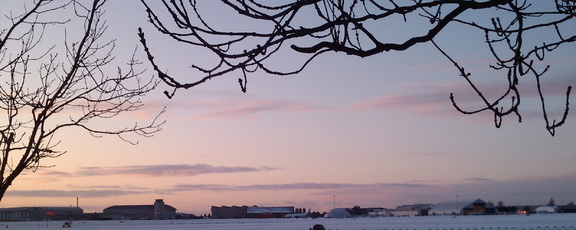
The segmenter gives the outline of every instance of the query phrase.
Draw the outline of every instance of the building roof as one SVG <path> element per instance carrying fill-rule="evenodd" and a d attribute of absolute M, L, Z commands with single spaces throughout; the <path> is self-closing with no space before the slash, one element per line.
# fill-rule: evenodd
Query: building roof
<path fill-rule="evenodd" d="M 284 207 L 248 207 L 247 212 L 249 214 L 255 214 L 274 213 L 292 213 L 294 209 L 295 208 L 291 206 L 288 206 Z"/>
<path fill-rule="evenodd" d="M 328 218 L 349 218 L 353 217 L 346 209 L 342 208 L 334 208 L 336 209 L 332 209 L 327 215 Z"/>
<path fill-rule="evenodd" d="M 10 211 L 27 210 L 31 209 L 44 210 L 82 210 L 81 208 L 77 207 L 35 207 L 29 206 L 31 207 L 14 207 L 4 208 L 0 208 L 0 211 Z"/>
<path fill-rule="evenodd" d="M 135 209 L 154 209 L 154 205 L 116 205 L 103 209 L 106 210 L 118 210 Z M 167 210 L 171 210 L 176 211 L 177 209 L 169 205 L 164 205 L 164 209 Z"/>
<path fill-rule="evenodd" d="M 471 209 L 475 206 L 473 205 L 484 205 L 486 209 L 487 208 L 495 208 L 494 204 L 488 203 L 480 199 L 478 199 L 474 201 L 465 205 L 463 208 L 466 209 Z"/>
<path fill-rule="evenodd" d="M 450 214 L 454 213 L 455 214 L 459 214 L 463 208 L 464 208 L 469 205 L 474 203 L 476 201 L 470 200 L 462 200 L 457 202 L 455 201 L 450 201 L 437 204 L 435 206 L 434 205 L 430 211 L 431 213 L 442 214 Z"/>
<path fill-rule="evenodd" d="M 435 205 L 429 204 L 416 204 L 414 205 L 403 205 L 399 206 L 394 210 L 399 211 L 410 211 L 419 210 L 425 208 L 431 208 Z"/>
<path fill-rule="evenodd" d="M 534 209 L 535 212 L 540 213 L 555 213 L 557 209 L 557 207 L 555 206 L 541 206 Z"/>
<path fill-rule="evenodd" d="M 249 207 L 245 205 L 241 206 L 234 205 L 232 206 L 212 206 L 212 208 L 247 208 Z M 255 205 L 254 207 L 256 207 Z"/>

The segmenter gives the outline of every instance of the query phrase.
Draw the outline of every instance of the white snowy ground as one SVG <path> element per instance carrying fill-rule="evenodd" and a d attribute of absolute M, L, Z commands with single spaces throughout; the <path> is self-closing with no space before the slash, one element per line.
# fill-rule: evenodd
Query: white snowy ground
<path fill-rule="evenodd" d="M 157 229 L 178 230 L 188 229 L 199 230 L 273 230 L 308 230 L 315 224 L 323 224 L 327 230 L 576 230 L 576 214 L 540 214 L 527 216 L 523 215 L 491 216 L 460 216 L 456 217 L 450 216 L 406 217 L 331 219 L 261 219 L 209 220 L 174 220 L 156 221 L 152 220 L 130 221 L 73 221 L 71 229 L 106 229 L 139 230 Z M 63 221 L 40 221 L 36 222 L 0 222 L 0 228 L 15 229 L 62 229 Z"/>

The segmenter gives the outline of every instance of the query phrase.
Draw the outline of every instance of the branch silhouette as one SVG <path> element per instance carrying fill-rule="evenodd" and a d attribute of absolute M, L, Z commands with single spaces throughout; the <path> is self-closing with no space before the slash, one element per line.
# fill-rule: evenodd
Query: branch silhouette
<path fill-rule="evenodd" d="M 155 88 L 159 82 L 155 79 L 145 79 L 137 67 L 143 63 L 132 58 L 125 69 L 118 68 L 116 73 L 109 74 L 105 66 L 110 65 L 113 59 L 114 40 L 101 41 L 107 27 L 101 17 L 103 12 L 102 7 L 106 0 L 81 1 L 72 0 L 67 2 L 45 1 L 23 2 L 25 12 L 19 14 L 16 10 L 0 19 L 0 107 L 0 150 L 2 154 L 0 161 L 0 200 L 17 177 L 26 170 L 34 171 L 51 166 L 43 164 L 43 159 L 56 158 L 67 152 L 56 149 L 60 143 L 56 135 L 71 128 L 81 129 L 96 137 L 112 135 L 135 144 L 127 135 L 149 136 L 160 130 L 163 123 L 159 118 L 160 112 L 150 123 L 129 125 L 124 127 L 115 127 L 112 123 L 101 123 L 119 115 L 139 110 L 143 105 L 140 98 Z M 60 25 L 77 20 L 83 23 L 81 29 L 64 32 L 65 40 L 49 39 L 48 34 L 58 33 L 52 25 Z M 52 13 L 69 14 L 71 19 L 63 21 L 48 21 Z"/>
<path fill-rule="evenodd" d="M 318 56 L 328 52 L 338 52 L 359 57 L 366 57 L 391 51 L 404 51 L 416 45 L 429 43 L 436 47 L 440 54 L 453 63 L 459 75 L 463 77 L 486 106 L 473 111 L 464 111 L 456 102 L 454 95 L 449 96 L 455 109 L 465 114 L 474 114 L 488 110 L 494 114 L 495 126 L 501 127 L 503 117 L 514 114 L 521 123 L 522 119 L 519 110 L 523 93 L 517 87 L 522 76 L 530 75 L 535 78 L 547 131 L 554 136 L 556 128 L 564 124 L 568 116 L 571 86 L 566 87 L 566 101 L 563 115 L 558 121 L 549 120 L 544 95 L 541 90 L 541 78 L 550 66 L 538 67 L 547 54 L 576 40 L 573 26 L 576 8 L 576 1 L 567 0 L 544 1 L 508 0 L 463 1 L 447 0 L 378 1 L 374 0 L 298 0 L 280 3 L 251 0 L 223 0 L 211 2 L 236 14 L 243 28 L 226 27 L 209 17 L 210 12 L 203 12 L 201 2 L 178 0 L 163 0 L 161 5 L 148 0 L 140 0 L 146 9 L 150 23 L 161 33 L 183 46 L 197 47 L 208 51 L 215 56 L 216 64 L 205 66 L 191 65 L 201 76 L 173 76 L 162 70 L 154 58 L 152 49 L 143 30 L 139 29 L 138 34 L 148 56 L 148 60 L 162 81 L 175 89 L 165 94 L 171 98 L 178 89 L 188 89 L 205 83 L 210 79 L 241 72 L 242 76 L 238 81 L 243 92 L 247 90 L 246 83 L 250 73 L 262 71 L 268 74 L 281 76 L 298 74 Z M 504 75 L 508 83 L 507 88 L 496 100 L 489 100 L 469 77 L 471 73 L 467 73 L 458 61 L 434 40 L 450 25 L 460 25 L 484 33 L 484 40 L 495 62 L 489 68 Z M 386 28 L 399 18 L 408 26 L 418 25 L 422 29 L 399 40 L 389 38 L 386 33 L 402 34 Z M 290 63 L 290 70 L 282 70 L 271 65 L 271 58 L 293 53 L 305 58 L 301 63 Z M 534 34 L 552 32 L 545 41 L 525 42 L 535 39 Z M 491 17 L 469 17 L 476 12 L 490 12 Z"/>

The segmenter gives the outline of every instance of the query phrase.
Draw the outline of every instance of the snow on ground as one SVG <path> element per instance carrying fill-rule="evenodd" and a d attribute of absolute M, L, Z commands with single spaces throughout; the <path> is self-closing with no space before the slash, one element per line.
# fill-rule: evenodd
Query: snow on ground
<path fill-rule="evenodd" d="M 92 229 L 97 230 L 106 229 L 139 230 L 157 229 L 176 230 L 192 229 L 197 230 L 266 230 L 270 229 L 277 230 L 307 230 L 316 224 L 323 224 L 327 230 L 524 230 L 576 230 L 576 214 L 540 214 L 527 216 L 523 215 L 491 216 L 456 216 L 400 217 L 368 218 L 328 219 L 324 218 L 316 219 L 234 219 L 230 220 L 214 219 L 188 220 L 165 220 L 161 221 L 147 220 L 131 221 L 127 220 L 121 221 L 73 221 L 71 229 Z M 40 221 L 36 222 L 0 222 L 0 228 L 15 229 L 62 229 L 63 221 Z"/>

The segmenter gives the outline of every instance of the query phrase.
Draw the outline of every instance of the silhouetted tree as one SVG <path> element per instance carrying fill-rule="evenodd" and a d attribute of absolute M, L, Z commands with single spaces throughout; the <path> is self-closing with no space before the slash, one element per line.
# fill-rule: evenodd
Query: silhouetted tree
<path fill-rule="evenodd" d="M 530 215 L 532 210 L 531 211 L 531 207 L 529 206 L 525 206 L 523 210 L 526 212 L 526 215 Z"/>
<path fill-rule="evenodd" d="M 157 81 L 153 79 L 146 80 L 139 76 L 143 73 L 136 70 L 137 61 L 132 60 L 124 71 L 118 68 L 109 73 L 103 67 L 111 63 L 114 41 L 100 41 L 107 27 L 101 19 L 102 7 L 106 0 L 79 1 L 58 1 L 36 0 L 12 2 L 13 9 L 7 9 L 9 4 L 2 3 L 2 9 L 5 14 L 0 19 L 0 149 L 2 156 L 0 160 L 0 201 L 14 180 L 23 172 L 49 166 L 41 164 L 43 159 L 59 157 L 66 152 L 57 149 L 59 142 L 57 134 L 73 128 L 81 128 L 96 137 L 107 135 L 116 135 L 126 141 L 125 134 L 134 134 L 148 136 L 159 130 L 162 123 L 155 120 L 146 125 L 135 124 L 124 127 L 108 127 L 102 122 L 125 113 L 138 110 L 143 105 L 139 98 L 147 93 L 157 85 Z M 47 39 L 48 34 L 57 34 L 63 37 Z M 62 21 L 56 21 L 68 13 L 69 17 Z M 56 32 L 51 30 L 63 29 L 67 27 L 65 31 Z"/>
<path fill-rule="evenodd" d="M 354 206 L 353 208 L 349 209 L 348 210 L 349 213 L 351 213 L 351 215 L 356 216 L 360 216 L 364 214 L 363 211 L 363 209 L 359 206 Z"/>
<path fill-rule="evenodd" d="M 551 198 L 548 203 L 547 205 L 550 206 L 555 206 L 555 202 L 553 198 Z"/>
<path fill-rule="evenodd" d="M 158 1 L 140 0 L 146 8 L 150 22 L 161 32 L 177 42 L 187 46 L 204 48 L 214 54 L 215 64 L 206 66 L 192 65 L 201 75 L 196 77 L 171 76 L 159 66 L 153 55 L 158 50 L 151 50 L 143 30 L 139 28 L 139 35 L 150 62 L 162 81 L 175 89 L 164 93 L 171 98 L 177 89 L 187 89 L 204 83 L 208 80 L 238 71 L 242 76 L 238 79 L 242 92 L 247 90 L 248 74 L 259 70 L 272 75 L 286 75 L 299 74 L 315 57 L 328 52 L 338 52 L 360 57 L 366 57 L 389 51 L 402 51 L 421 43 L 430 43 L 455 66 L 458 73 L 470 86 L 472 91 L 481 99 L 483 106 L 473 111 L 463 110 L 457 103 L 454 95 L 450 94 L 450 99 L 457 110 L 464 114 L 474 114 L 491 110 L 496 127 L 500 127 L 504 116 L 515 115 L 521 123 L 522 118 L 518 110 L 521 103 L 521 93 L 518 86 L 522 76 L 530 75 L 534 77 L 547 130 L 554 136 L 555 129 L 565 123 L 568 112 L 571 86 L 567 86 L 564 111 L 559 119 L 549 119 L 544 95 L 541 89 L 541 78 L 550 66 L 538 66 L 548 53 L 576 40 L 576 33 L 573 29 L 576 6 L 576 1 L 570 0 L 540 1 L 512 0 L 485 0 L 481 1 L 427 0 L 398 1 L 390 0 L 308 0 L 275 1 L 253 0 L 230 0 L 210 1 L 210 8 L 203 8 L 205 1 L 163 0 L 161 5 Z M 494 63 L 489 67 L 505 78 L 504 89 L 496 95 L 491 95 L 481 89 L 462 65 L 433 39 L 451 24 L 463 25 L 483 33 L 486 46 L 494 58 Z M 279 67 L 271 64 L 287 53 L 297 53 L 304 57 L 300 63 L 284 63 Z M 228 8 L 236 13 L 237 23 L 230 23 L 221 17 L 214 17 L 215 12 L 221 12 L 217 7 Z M 463 40 L 470 40 L 474 34 L 467 34 L 463 31 L 456 36 Z M 404 23 L 410 32 L 395 30 L 397 23 Z M 548 34 L 544 40 L 530 40 L 534 34 Z M 411 31 L 416 28 L 424 28 L 419 31 Z M 286 65 L 293 65 L 286 71 Z"/>

